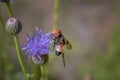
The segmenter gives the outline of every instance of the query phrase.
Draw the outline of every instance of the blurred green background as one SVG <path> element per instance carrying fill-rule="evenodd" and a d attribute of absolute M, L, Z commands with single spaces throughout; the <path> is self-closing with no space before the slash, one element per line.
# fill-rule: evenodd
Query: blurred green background
<path fill-rule="evenodd" d="M 120 80 L 120 0 L 60 0 L 59 17 L 59 25 L 58 27 L 62 30 L 64 35 L 72 44 L 73 48 L 72 50 L 68 50 L 64 47 L 65 51 L 66 67 L 63 66 L 61 57 L 60 57 L 53 55 L 53 59 L 50 60 L 47 66 L 48 68 L 48 80 Z M 37 26 L 45 32 L 51 31 L 53 26 L 53 8 L 54 0 L 13 0 L 13 2 L 11 3 L 14 14 L 14 15 L 20 19 L 23 25 L 23 29 L 21 33 L 19 35 L 19 42 L 21 46 L 26 43 L 27 38 L 26 35 L 26 31 L 31 37 L 34 31 L 35 33 L 35 26 Z M 22 71 L 18 62 L 17 56 L 14 49 L 11 46 L 6 40 L 5 36 L 2 36 L 3 32 L 0 28 L 0 80 L 24 80 Z M 24 58 L 24 62 L 26 66 L 28 72 L 31 73 L 32 69 L 32 65 L 31 61 L 27 58 L 25 51 L 22 51 L 22 55 Z M 5 22 L 8 18 L 8 15 L 6 9 L 5 4 L 0 3 L 0 14 Z M 4 45 L 8 45 L 5 48 Z"/>

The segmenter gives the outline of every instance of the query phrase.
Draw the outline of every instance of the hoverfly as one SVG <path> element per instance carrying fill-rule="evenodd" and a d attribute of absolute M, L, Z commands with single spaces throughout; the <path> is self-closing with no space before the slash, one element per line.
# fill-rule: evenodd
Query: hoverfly
<path fill-rule="evenodd" d="M 55 50 L 55 54 L 58 56 L 62 55 L 62 58 L 64 67 L 65 67 L 65 63 L 64 52 L 63 47 L 65 44 L 67 49 L 72 49 L 72 46 L 70 42 L 62 35 L 62 31 L 58 29 L 54 30 L 51 32 L 54 43 L 53 41 L 53 49 Z"/>

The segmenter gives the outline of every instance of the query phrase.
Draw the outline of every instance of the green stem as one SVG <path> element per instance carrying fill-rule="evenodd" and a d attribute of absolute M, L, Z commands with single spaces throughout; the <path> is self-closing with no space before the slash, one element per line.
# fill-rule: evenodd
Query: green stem
<path fill-rule="evenodd" d="M 3 32 L 4 30 L 5 32 L 5 28 L 4 27 L 3 28 L 4 24 L 2 20 L 1 15 L 0 18 L 0 26 Z"/>
<path fill-rule="evenodd" d="M 53 15 L 54 19 L 54 24 L 53 29 L 57 29 L 59 22 L 59 0 L 54 0 L 54 11 Z"/>
<path fill-rule="evenodd" d="M 45 64 L 44 64 L 40 66 L 41 70 L 41 80 L 46 80 L 47 76 L 46 78 L 46 73 Z"/>
<path fill-rule="evenodd" d="M 13 15 L 11 7 L 9 2 L 6 2 L 7 9 L 9 17 L 13 17 Z"/>
<path fill-rule="evenodd" d="M 5 37 L 7 37 L 9 36 L 7 35 L 4 27 L 4 23 L 0 15 L 0 26 L 2 29 L 3 34 L 1 34 Z M 7 45 L 6 46 L 7 42 L 6 44 L 6 39 L 4 38 L 2 40 L 4 44 L 2 47 L 3 47 L 3 52 L 5 50 L 5 52 L 9 53 L 8 52 L 7 50 L 4 49 L 6 49 Z M 8 59 L 9 59 L 8 55 L 7 58 Z M 8 39 L 9 38 L 7 38 L 7 39 Z M 8 61 L 9 63 L 9 60 Z"/>
<path fill-rule="evenodd" d="M 10 39 L 7 33 L 6 32 L 5 28 L 4 27 L 4 23 L 1 16 L 0 17 L 0 26 L 2 30 L 3 34 L 1 35 L 4 36 L 1 41 L 2 44 L 1 45 L 3 44 L 1 51 L 1 53 L 4 53 L 2 54 L 0 54 L 1 55 L 2 55 L 2 59 L 3 61 L 1 62 L 5 64 L 3 65 L 4 67 L 5 74 L 4 72 L 5 77 L 4 75 L 5 79 L 11 78 L 9 77 L 13 75 L 11 74 L 13 71 L 12 61 L 11 63 L 10 60 L 10 54 L 8 54 L 7 45 L 7 40 L 11 40 Z"/>
<path fill-rule="evenodd" d="M 20 64 L 23 72 L 27 80 L 30 78 L 27 77 L 27 73 L 24 66 L 22 59 L 20 50 L 18 42 L 18 38 L 19 37 L 15 36 L 14 37 L 15 46 L 18 58 Z M 9 17 L 13 17 L 13 15 L 11 7 L 9 2 L 6 2 L 7 9 Z"/>
<path fill-rule="evenodd" d="M 33 68 L 34 78 L 33 76 L 32 80 L 40 80 L 41 73 L 40 70 L 40 66 L 39 65 L 35 65 L 34 63 Z"/>
<path fill-rule="evenodd" d="M 25 70 L 23 62 L 21 56 L 20 48 L 19 47 L 18 40 L 17 36 L 14 36 L 15 45 L 17 54 L 18 56 L 19 62 L 23 71 L 24 75 L 27 76 L 26 70 Z"/>

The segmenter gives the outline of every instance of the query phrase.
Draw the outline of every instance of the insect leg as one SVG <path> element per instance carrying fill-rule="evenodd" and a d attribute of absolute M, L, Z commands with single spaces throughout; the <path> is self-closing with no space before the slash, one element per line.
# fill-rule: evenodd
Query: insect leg
<path fill-rule="evenodd" d="M 65 61 L 64 52 L 62 52 L 62 57 L 64 68 L 65 66 Z"/>

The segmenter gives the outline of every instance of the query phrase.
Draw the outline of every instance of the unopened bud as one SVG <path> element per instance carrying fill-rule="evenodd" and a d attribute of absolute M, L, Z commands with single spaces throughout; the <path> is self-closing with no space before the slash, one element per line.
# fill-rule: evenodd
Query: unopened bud
<path fill-rule="evenodd" d="M 5 27 L 7 32 L 12 35 L 16 35 L 21 32 L 22 28 L 22 25 L 20 21 L 16 18 L 9 18 L 7 22 L 6 23 Z"/>

